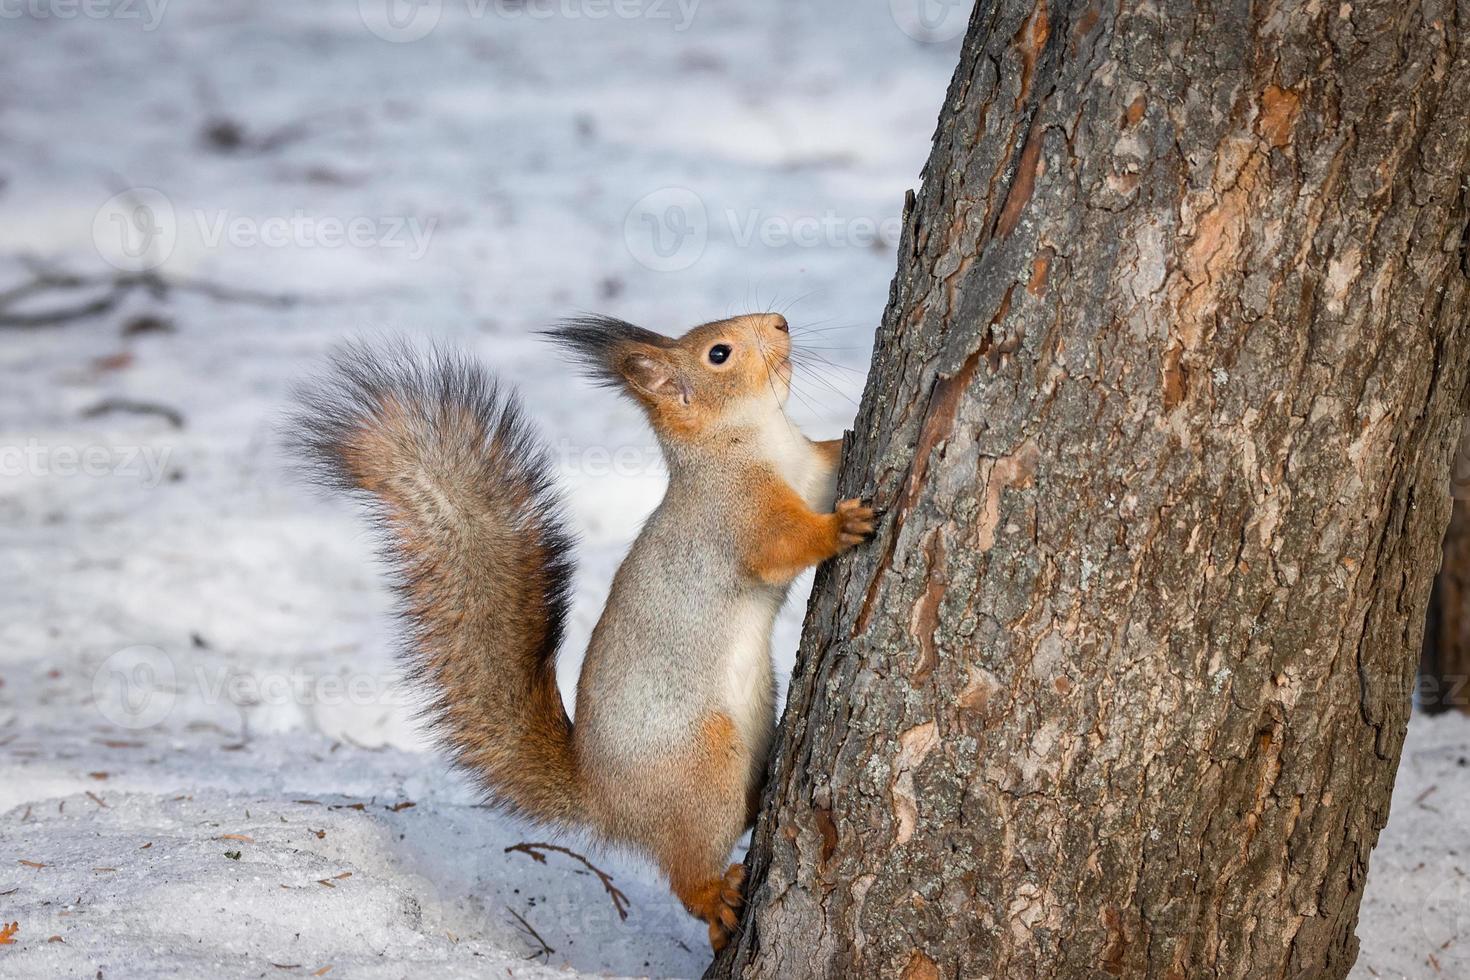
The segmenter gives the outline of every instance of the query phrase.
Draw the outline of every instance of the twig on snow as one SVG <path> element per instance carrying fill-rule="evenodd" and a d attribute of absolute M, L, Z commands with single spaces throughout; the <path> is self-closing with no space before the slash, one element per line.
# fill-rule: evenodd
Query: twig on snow
<path fill-rule="evenodd" d="M 546 856 L 538 851 L 552 851 L 564 854 L 579 861 L 600 880 L 621 919 L 626 921 L 629 902 L 627 895 L 613 884 L 613 877 L 592 864 L 586 857 L 568 848 L 555 844 L 540 842 L 523 842 L 506 848 L 504 853 L 517 852 L 525 853 L 538 863 L 547 864 Z"/>
<path fill-rule="evenodd" d="M 206 280 L 165 278 L 155 271 L 126 272 L 105 276 L 84 276 L 47 268 L 34 260 L 23 260 L 31 272 L 32 280 L 0 292 L 0 328 L 35 329 L 60 325 L 73 321 L 103 315 L 112 311 L 136 291 L 143 290 L 154 300 L 164 300 L 171 291 L 193 292 L 219 302 L 256 305 L 274 308 L 290 307 L 300 302 L 299 297 L 288 294 L 274 294 L 242 289 Z M 13 311 L 13 307 L 22 301 L 48 293 L 66 293 L 98 288 L 106 290 L 99 295 L 70 306 L 28 313 Z"/>
<path fill-rule="evenodd" d="M 533 959 L 544 956 L 549 962 L 549 956 L 555 952 L 544 939 L 524 917 L 513 909 L 508 909 L 523 931 L 538 944 L 539 948 L 530 953 L 526 958 Z"/>
<path fill-rule="evenodd" d="M 93 418 L 116 412 L 156 415 L 165 419 L 173 429 L 182 429 L 185 425 L 184 415 L 175 408 L 159 403 L 115 397 L 102 400 L 84 409 L 81 414 L 85 418 Z"/>

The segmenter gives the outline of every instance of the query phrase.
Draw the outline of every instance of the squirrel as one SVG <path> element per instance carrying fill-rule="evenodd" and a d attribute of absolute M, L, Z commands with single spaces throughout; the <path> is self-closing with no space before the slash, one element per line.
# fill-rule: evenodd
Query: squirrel
<path fill-rule="evenodd" d="M 615 575 L 604 611 L 590 638 L 576 693 L 575 724 L 567 718 L 555 676 L 574 563 L 549 453 L 525 419 L 516 396 L 479 365 L 459 355 L 415 351 L 406 345 L 340 347 L 326 376 L 298 388 L 291 438 L 325 484 L 367 498 L 382 529 L 406 620 L 408 669 L 428 693 L 427 718 L 452 755 L 500 806 L 537 822 L 588 831 L 598 839 L 651 856 L 688 912 L 705 921 L 716 953 L 730 940 L 743 899 L 744 867 L 726 863 L 738 839 L 754 822 L 775 726 L 775 686 L 769 644 L 773 623 L 796 575 L 871 537 L 878 514 L 860 499 L 833 501 L 842 440 L 810 441 L 784 413 L 792 375 L 790 326 L 780 314 L 754 314 L 706 323 L 674 339 L 607 316 L 576 317 L 547 332 L 595 381 L 629 396 L 642 408 L 668 463 L 668 488 Z"/>

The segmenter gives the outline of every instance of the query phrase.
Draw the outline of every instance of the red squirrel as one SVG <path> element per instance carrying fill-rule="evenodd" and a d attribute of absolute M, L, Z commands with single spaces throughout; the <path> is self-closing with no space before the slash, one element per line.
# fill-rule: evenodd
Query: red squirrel
<path fill-rule="evenodd" d="M 789 324 L 777 314 L 757 314 L 703 324 L 674 339 L 605 316 L 574 319 L 548 332 L 597 382 L 620 390 L 642 407 L 668 462 L 669 486 L 617 572 L 603 613 L 590 638 L 576 694 L 575 725 L 566 716 L 555 672 L 573 565 L 550 455 L 524 420 L 516 398 L 479 366 L 461 357 L 358 345 L 338 351 L 327 376 L 300 389 L 293 427 L 296 444 L 329 484 L 367 497 L 383 530 L 407 621 L 407 662 L 430 696 L 429 719 L 457 762 L 501 805 L 533 820 L 587 830 L 605 842 L 633 847 L 654 859 L 688 912 L 706 921 L 715 951 L 727 944 L 742 903 L 743 867 L 727 864 L 733 847 L 754 819 L 775 723 L 775 687 L 769 648 L 772 624 L 797 574 L 871 537 L 877 514 L 861 500 L 833 501 L 841 441 L 810 442 L 785 415 L 791 372 Z"/>

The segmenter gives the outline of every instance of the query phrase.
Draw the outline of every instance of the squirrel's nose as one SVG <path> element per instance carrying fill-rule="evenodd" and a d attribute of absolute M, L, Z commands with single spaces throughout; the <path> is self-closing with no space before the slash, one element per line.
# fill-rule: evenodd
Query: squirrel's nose
<path fill-rule="evenodd" d="M 789 332 L 789 325 L 784 316 L 777 314 L 773 318 L 773 326 L 778 330 L 784 333 Z"/>

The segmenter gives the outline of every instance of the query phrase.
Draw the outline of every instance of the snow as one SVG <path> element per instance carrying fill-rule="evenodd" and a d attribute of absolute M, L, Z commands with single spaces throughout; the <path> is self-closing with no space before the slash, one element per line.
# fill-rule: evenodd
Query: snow
<path fill-rule="evenodd" d="M 6 333 L 0 365 L 0 920 L 19 923 L 14 944 L 0 947 L 4 976 L 386 976 L 699 975 L 709 959 L 704 935 L 641 861 L 557 837 L 611 875 L 629 902 L 624 922 L 598 877 L 568 854 L 505 850 L 548 835 L 488 810 L 416 733 L 413 698 L 393 672 L 391 608 L 367 533 L 349 507 L 305 492 L 283 464 L 274 427 L 290 386 L 340 337 L 399 332 L 470 348 L 516 384 L 558 455 L 580 541 L 577 589 L 560 680 L 568 697 L 613 569 L 662 487 L 657 452 L 633 410 L 576 379 L 533 334 L 562 315 L 596 309 L 669 331 L 741 310 L 782 308 L 833 367 L 799 384 L 792 412 L 812 435 L 833 437 L 850 420 L 891 276 L 903 191 L 915 185 L 959 46 L 956 23 L 914 3 L 429 0 L 388 9 L 383 2 L 32 0 L 0 9 L 0 294 L 46 270 L 83 279 L 37 291 L 6 310 L 39 315 L 109 297 L 117 271 L 153 268 L 173 287 L 157 295 L 143 281 L 102 313 Z M 1362 976 L 1430 976 L 1429 953 L 1454 976 L 1464 913 L 1458 868 L 1470 721 L 1415 721 L 1391 824 L 1375 856 L 1362 925 Z M 800 595 L 777 623 L 778 670 L 788 670 L 800 627 Z M 120 398 L 180 414 L 97 410 Z"/>
<path fill-rule="evenodd" d="M 1371 857 L 1369 875 L 1358 927 L 1362 950 L 1351 976 L 1354 980 L 1370 978 L 1470 978 L 1470 833 L 1464 816 L 1470 806 L 1470 716 L 1456 713 L 1435 717 L 1415 716 L 1411 721 L 1395 785 L 1390 818 Z"/>

